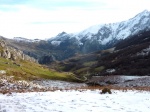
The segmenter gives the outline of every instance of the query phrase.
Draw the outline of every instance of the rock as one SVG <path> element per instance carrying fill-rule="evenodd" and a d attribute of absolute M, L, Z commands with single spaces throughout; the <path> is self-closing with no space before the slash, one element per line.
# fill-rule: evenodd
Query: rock
<path fill-rule="evenodd" d="M 4 70 L 0 70 L 0 74 L 6 74 L 6 71 Z"/>
<path fill-rule="evenodd" d="M 0 82 L 0 87 L 3 87 L 5 85 L 1 83 Z"/>
<path fill-rule="evenodd" d="M 109 88 L 106 88 L 102 89 L 101 95 L 102 94 L 106 94 L 107 93 L 112 94 L 111 90 Z"/>
<path fill-rule="evenodd" d="M 20 67 L 21 65 L 14 62 L 13 64 Z"/>
<path fill-rule="evenodd" d="M 21 51 L 17 49 L 13 48 L 9 46 L 7 46 L 6 42 L 0 38 L 0 57 L 7 58 L 5 59 L 10 59 L 14 61 L 17 60 L 24 60 L 32 62 L 39 62 L 37 60 L 27 55 L 26 55 Z"/>
<path fill-rule="evenodd" d="M 0 47 L 5 47 L 6 45 L 5 41 L 1 40 L 0 41 Z"/>

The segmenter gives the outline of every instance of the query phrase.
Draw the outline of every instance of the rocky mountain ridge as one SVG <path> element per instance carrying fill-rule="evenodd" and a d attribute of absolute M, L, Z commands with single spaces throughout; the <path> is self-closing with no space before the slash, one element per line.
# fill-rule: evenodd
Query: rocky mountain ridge
<path fill-rule="evenodd" d="M 63 32 L 54 37 L 47 40 L 42 40 L 34 42 L 34 40 L 32 43 L 27 41 L 24 41 L 24 39 L 14 40 L 9 40 L 8 43 L 9 46 L 16 48 L 22 51 L 26 54 L 37 59 L 40 63 L 44 64 L 48 64 L 54 61 L 55 60 L 62 60 L 67 59 L 74 56 L 78 54 L 85 54 L 101 50 L 103 50 L 114 47 L 118 42 L 125 39 L 135 35 L 140 32 L 144 31 L 148 31 L 150 28 L 150 12 L 146 10 L 145 10 L 134 17 L 126 21 L 115 23 L 106 24 L 93 26 L 85 30 L 78 33 L 70 34 Z"/>
<path fill-rule="evenodd" d="M 49 40 L 53 45 L 57 45 L 58 46 L 63 42 L 73 39 L 76 44 L 83 48 L 83 53 L 87 43 L 89 44 L 94 43 L 98 44 L 99 48 L 95 48 L 101 50 L 104 47 L 108 48 L 110 44 L 111 47 L 113 45 L 120 40 L 124 39 L 130 36 L 134 35 L 143 30 L 149 30 L 150 28 L 150 12 L 146 10 L 144 10 L 144 11 L 138 14 L 134 17 L 126 21 L 124 21 L 116 23 L 105 24 L 93 26 L 85 30 L 78 33 L 72 34 L 68 34 L 64 32 L 63 32 L 59 34 L 55 37 Z M 95 50 L 93 49 L 92 49 L 93 51 Z M 96 41 L 98 42 L 95 42 Z M 88 53 L 88 50 L 87 51 Z"/>
<path fill-rule="evenodd" d="M 15 49 L 11 47 L 7 46 L 6 42 L 3 40 L 3 37 L 0 37 L 0 57 L 7 58 L 5 59 L 10 59 L 15 61 L 18 60 L 24 60 L 33 62 L 37 62 L 38 61 L 33 58 L 29 56 L 24 54 L 23 51 L 16 49 Z"/>

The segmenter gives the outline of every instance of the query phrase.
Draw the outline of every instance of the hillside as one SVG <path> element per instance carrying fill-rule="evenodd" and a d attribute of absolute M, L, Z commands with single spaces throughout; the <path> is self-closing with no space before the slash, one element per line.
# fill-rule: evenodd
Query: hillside
<path fill-rule="evenodd" d="M 31 91 L 35 90 L 39 91 L 44 89 L 40 84 L 40 83 L 34 83 L 34 81 L 37 82 L 36 81 L 49 80 L 60 80 L 74 82 L 81 82 L 83 81 L 75 77 L 72 73 L 66 72 L 58 72 L 45 66 L 38 64 L 35 59 L 32 58 L 24 54 L 23 53 L 22 51 L 15 49 L 9 46 L 7 46 L 6 42 L 5 42 L 2 37 L 0 40 L 0 92 L 4 92 L 17 91 Z"/>
<path fill-rule="evenodd" d="M 126 75 L 139 76 L 143 76 L 150 75 L 150 31 L 144 31 L 139 33 L 117 43 L 114 47 L 115 48 L 100 51 L 98 52 L 94 52 L 89 54 L 83 55 L 79 55 L 61 62 L 56 64 L 57 65 L 54 64 L 56 68 L 57 69 L 61 71 L 73 72 L 75 74 L 79 77 L 84 77 L 86 76 L 87 78 L 91 76 L 97 76 L 116 75 Z"/>

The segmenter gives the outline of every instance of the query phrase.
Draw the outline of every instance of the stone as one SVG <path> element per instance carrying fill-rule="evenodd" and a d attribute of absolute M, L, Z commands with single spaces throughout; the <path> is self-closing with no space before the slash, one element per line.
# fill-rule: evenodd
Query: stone
<path fill-rule="evenodd" d="M 6 71 L 4 70 L 0 70 L 0 74 L 6 74 Z"/>

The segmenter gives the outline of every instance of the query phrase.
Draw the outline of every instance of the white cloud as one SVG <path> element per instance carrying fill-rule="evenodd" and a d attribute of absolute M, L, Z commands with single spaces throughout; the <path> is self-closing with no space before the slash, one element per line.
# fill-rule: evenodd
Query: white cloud
<path fill-rule="evenodd" d="M 116 22 L 129 19 L 145 9 L 150 9 L 149 7 L 150 1 L 148 0 L 137 1 L 133 0 L 128 0 L 124 1 L 118 0 L 69 0 L 63 0 L 64 3 L 62 5 L 62 0 L 56 0 L 55 2 L 59 3 L 59 5 L 56 4 L 50 0 L 37 1 L 35 6 L 34 2 L 35 0 L 31 1 L 27 4 L 14 5 L 0 5 L 0 35 L 7 36 L 5 37 L 11 38 L 15 36 L 20 36 L 28 38 L 49 38 L 56 35 L 61 32 L 64 31 L 71 33 L 72 32 L 77 32 L 82 30 L 92 25 L 104 23 Z M 69 5 L 74 2 L 74 5 Z M 1 9 L 5 8 L 5 10 Z M 78 4 L 81 3 L 80 5 Z"/>

